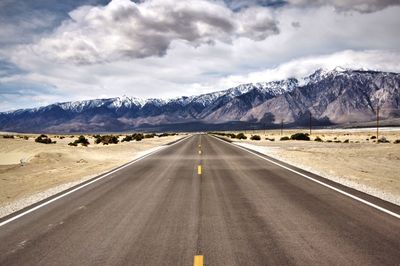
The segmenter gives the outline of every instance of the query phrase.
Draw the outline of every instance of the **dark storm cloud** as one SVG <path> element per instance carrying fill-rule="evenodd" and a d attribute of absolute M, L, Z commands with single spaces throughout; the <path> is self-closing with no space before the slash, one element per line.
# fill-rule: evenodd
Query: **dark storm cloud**
<path fill-rule="evenodd" d="M 0 78 L 18 74 L 20 74 L 24 73 L 24 71 L 14 64 L 5 60 L 0 59 Z"/>

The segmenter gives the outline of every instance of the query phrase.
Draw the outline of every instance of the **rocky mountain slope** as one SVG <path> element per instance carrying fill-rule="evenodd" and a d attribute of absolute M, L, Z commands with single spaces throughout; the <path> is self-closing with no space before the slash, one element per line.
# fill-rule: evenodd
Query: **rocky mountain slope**
<path fill-rule="evenodd" d="M 380 107 L 381 118 L 391 118 L 400 117 L 400 74 L 384 72 L 357 70 L 349 70 L 337 68 L 331 71 L 318 70 L 311 75 L 300 80 L 292 78 L 286 80 L 264 83 L 245 84 L 223 91 L 188 97 L 181 97 L 169 100 L 153 99 L 143 100 L 127 96 L 114 98 L 62 103 L 57 103 L 43 107 L 0 113 L 0 129 L 6 131 L 39 132 L 121 131 L 142 128 L 156 128 L 164 125 L 191 124 L 195 123 L 210 124 L 227 124 L 237 121 L 265 126 L 283 123 L 293 125 L 305 124 L 311 113 L 314 123 L 327 124 L 339 124 L 370 121 L 375 119 L 377 105 Z"/>

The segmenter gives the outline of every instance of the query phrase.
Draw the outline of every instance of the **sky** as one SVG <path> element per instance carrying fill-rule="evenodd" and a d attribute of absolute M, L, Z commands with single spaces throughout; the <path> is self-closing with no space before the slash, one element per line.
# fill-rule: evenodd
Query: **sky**
<path fill-rule="evenodd" d="M 273 81 L 292 77 L 299 78 L 309 75 L 319 68 L 330 70 L 338 66 L 346 68 L 367 69 L 395 72 L 400 72 L 400 0 L 189 0 L 145 0 L 141 1 L 121 0 L 0 0 L 0 112 L 22 108 L 36 107 L 58 102 L 125 96 L 141 98 L 169 98 L 194 95 L 230 88 L 244 83 Z"/>

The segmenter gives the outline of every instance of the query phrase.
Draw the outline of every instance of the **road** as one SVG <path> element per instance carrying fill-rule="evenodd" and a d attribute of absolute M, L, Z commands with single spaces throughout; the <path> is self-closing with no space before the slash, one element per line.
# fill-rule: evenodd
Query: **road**
<path fill-rule="evenodd" d="M 194 135 L 124 168 L 104 178 L 23 216 L 0 227 L 0 265 L 193 265 L 195 255 L 203 255 L 204 265 L 322 265 L 400 265 L 400 220 L 390 215 L 319 184 L 221 140 L 205 135 Z M 382 203 L 394 211 L 399 212 L 398 206 Z"/>

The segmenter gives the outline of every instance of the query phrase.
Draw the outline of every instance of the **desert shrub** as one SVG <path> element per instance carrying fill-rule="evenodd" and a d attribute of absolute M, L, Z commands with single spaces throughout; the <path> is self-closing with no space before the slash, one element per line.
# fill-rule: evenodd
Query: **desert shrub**
<path fill-rule="evenodd" d="M 95 143 L 98 144 L 103 143 L 103 145 L 113 144 L 117 144 L 119 141 L 117 136 L 111 135 L 102 135 L 104 136 L 99 136 L 99 138 L 96 138 Z"/>
<path fill-rule="evenodd" d="M 84 146 L 86 146 L 90 144 L 88 139 L 86 138 L 82 135 L 80 136 L 79 137 L 77 141 L 76 139 L 76 142 L 82 144 Z"/>
<path fill-rule="evenodd" d="M 337 143 L 341 143 L 341 141 L 340 140 L 336 140 L 333 142 Z"/>
<path fill-rule="evenodd" d="M 332 140 L 328 140 L 325 142 L 332 143 Z"/>
<path fill-rule="evenodd" d="M 134 140 L 139 141 L 140 141 L 145 138 L 145 137 L 146 136 L 141 133 L 133 133 L 132 135 L 128 135 L 123 138 L 122 141 L 123 142 L 129 142 Z M 155 135 L 154 133 L 154 135 L 153 138 Z"/>
<path fill-rule="evenodd" d="M 238 133 L 236 136 L 237 139 L 247 139 L 247 137 L 242 133 Z"/>
<path fill-rule="evenodd" d="M 47 135 L 41 134 L 40 136 L 35 139 L 35 142 L 39 143 L 48 144 L 55 144 L 56 142 L 57 141 L 52 141 L 51 138 L 50 139 Z"/>
<path fill-rule="evenodd" d="M 320 142 L 324 142 L 323 141 L 319 136 L 317 136 L 314 141 Z"/>
<path fill-rule="evenodd" d="M 124 137 L 121 142 L 128 142 L 133 140 L 132 136 L 130 135 L 128 135 Z"/>
<path fill-rule="evenodd" d="M 79 144 L 83 145 L 81 146 L 86 146 L 90 144 L 89 140 L 87 139 L 82 135 L 78 137 L 78 139 L 73 142 L 72 142 L 67 145 L 73 146 L 77 146 Z"/>
<path fill-rule="evenodd" d="M 347 139 L 342 142 L 344 143 L 349 143 L 349 139 Z"/>
<path fill-rule="evenodd" d="M 384 137 L 381 137 L 378 141 L 378 143 L 389 143 L 391 142 Z"/>
<path fill-rule="evenodd" d="M 145 133 L 144 138 L 153 138 L 157 135 L 153 133 L 151 134 L 146 134 Z"/>
<path fill-rule="evenodd" d="M 100 136 L 96 138 L 94 142 L 96 144 L 102 143 L 101 142 L 101 136 Z"/>
<path fill-rule="evenodd" d="M 158 137 L 166 137 L 171 135 L 175 135 L 174 134 L 164 133 L 160 134 L 159 133 Z"/>
<path fill-rule="evenodd" d="M 3 139 L 4 138 L 14 139 L 14 135 L 3 135 Z"/>
<path fill-rule="evenodd" d="M 65 138 L 65 136 L 61 136 L 58 138 L 63 139 Z"/>
<path fill-rule="evenodd" d="M 376 136 L 371 136 L 370 139 L 376 139 Z"/>
<path fill-rule="evenodd" d="M 310 139 L 309 135 L 306 133 L 296 133 L 290 136 L 292 137 L 289 137 L 293 140 L 300 140 L 309 141 Z"/>
<path fill-rule="evenodd" d="M 286 141 L 291 139 L 287 136 L 283 136 L 285 137 L 281 137 L 280 140 L 281 141 Z"/>
<path fill-rule="evenodd" d="M 118 137 L 114 136 L 106 136 L 107 138 L 105 139 L 108 139 L 108 143 L 111 144 L 115 144 L 119 143 Z"/>
<path fill-rule="evenodd" d="M 80 136 L 79 137 L 77 141 L 77 143 L 80 143 L 84 146 L 86 146 L 90 144 L 88 139 L 86 138 L 82 135 Z"/>
<path fill-rule="evenodd" d="M 393 142 L 395 144 L 400 144 L 400 139 L 398 139 Z"/>
<path fill-rule="evenodd" d="M 29 137 L 27 136 L 23 136 L 24 141 L 25 140 L 29 140 Z"/>
<path fill-rule="evenodd" d="M 261 140 L 261 137 L 258 135 L 253 135 L 249 138 L 252 140 Z"/>
<path fill-rule="evenodd" d="M 275 138 L 268 138 L 268 137 L 264 139 L 271 141 L 275 141 Z"/>
<path fill-rule="evenodd" d="M 134 133 L 132 136 L 133 140 L 140 141 L 143 139 L 144 139 L 144 135 L 141 133 Z"/>

